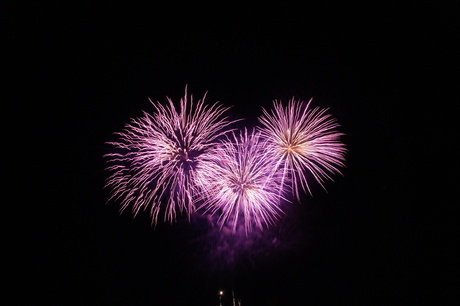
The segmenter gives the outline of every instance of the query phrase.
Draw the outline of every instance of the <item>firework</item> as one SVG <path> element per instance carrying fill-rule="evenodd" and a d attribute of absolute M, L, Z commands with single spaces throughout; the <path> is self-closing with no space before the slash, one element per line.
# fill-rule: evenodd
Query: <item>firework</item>
<path fill-rule="evenodd" d="M 167 98 L 168 103 L 164 105 L 150 101 L 154 109 L 152 114 L 144 112 L 142 117 L 132 119 L 118 135 L 120 140 L 109 143 L 114 146 L 114 153 L 106 154 L 109 164 L 107 168 L 111 173 L 105 185 L 112 189 L 111 198 L 121 201 L 121 212 L 130 206 L 135 217 L 140 211 L 149 210 L 152 219 L 152 223 L 156 224 L 160 211 L 164 210 L 164 220 L 173 222 L 178 212 L 186 212 L 188 216 L 195 210 L 195 196 L 200 188 L 196 183 L 198 167 L 202 159 L 209 159 L 208 155 L 213 154 L 219 137 L 230 131 L 228 127 L 232 122 L 224 114 L 229 109 L 217 103 L 209 106 L 204 103 L 207 94 L 195 104 L 192 96 L 188 97 L 186 87 L 184 96 L 180 101 L 178 109 L 171 99 Z"/>
<path fill-rule="evenodd" d="M 332 180 L 332 174 L 337 173 L 341 174 L 339 167 L 344 167 L 344 155 L 346 151 L 344 144 L 340 142 L 341 133 L 336 129 L 340 126 L 336 120 L 326 113 L 328 109 L 310 108 L 311 99 L 308 103 L 298 100 L 291 99 L 285 108 L 280 101 L 275 100 L 271 112 L 263 109 L 263 116 L 259 117 L 261 134 L 266 140 L 276 157 L 274 169 L 281 169 L 282 173 L 281 185 L 288 186 L 287 179 L 291 182 L 290 187 L 295 195 L 299 200 L 299 187 L 311 194 L 307 178 L 307 173 L 311 174 L 316 181 L 325 189 L 324 183 L 327 179 Z"/>
<path fill-rule="evenodd" d="M 271 151 L 266 151 L 267 143 L 261 138 L 259 133 L 250 133 L 246 129 L 237 133 L 233 132 L 220 144 L 212 158 L 200 164 L 206 171 L 200 171 L 199 181 L 204 187 L 204 212 L 213 215 L 218 215 L 217 222 L 222 230 L 223 227 L 230 229 L 234 234 L 241 224 L 247 234 L 255 226 L 261 229 L 273 223 L 279 216 L 281 212 L 280 203 L 282 196 L 280 180 L 273 170 L 273 158 Z"/>

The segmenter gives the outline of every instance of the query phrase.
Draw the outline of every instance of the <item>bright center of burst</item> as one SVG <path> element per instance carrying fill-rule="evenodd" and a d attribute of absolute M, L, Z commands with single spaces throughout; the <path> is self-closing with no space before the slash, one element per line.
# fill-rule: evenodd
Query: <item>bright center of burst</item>
<path fill-rule="evenodd" d="M 250 187 L 249 183 L 246 181 L 242 179 L 241 180 L 233 179 L 232 180 L 232 188 L 233 192 L 238 193 L 243 193 L 247 191 Z"/>
<path fill-rule="evenodd" d="M 179 149 L 174 153 L 175 155 L 175 159 L 181 162 L 185 163 L 189 161 L 192 161 L 190 160 L 189 151 L 188 153 L 187 149 Z"/>
<path fill-rule="evenodd" d="M 297 146 L 287 145 L 285 148 L 285 152 L 286 150 L 287 154 L 291 154 L 292 153 L 297 152 Z"/>
<path fill-rule="evenodd" d="M 307 148 L 306 144 L 299 144 L 293 145 L 289 144 L 284 146 L 284 152 L 287 154 L 291 154 L 296 153 L 301 154 L 301 152 Z"/>

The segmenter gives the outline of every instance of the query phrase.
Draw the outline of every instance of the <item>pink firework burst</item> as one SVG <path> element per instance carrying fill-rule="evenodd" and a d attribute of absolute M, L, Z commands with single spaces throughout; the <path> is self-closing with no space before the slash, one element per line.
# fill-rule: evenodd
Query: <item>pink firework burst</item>
<path fill-rule="evenodd" d="M 281 184 L 278 176 L 274 173 L 272 152 L 267 150 L 267 143 L 261 138 L 259 133 L 249 133 L 246 129 L 237 135 L 232 131 L 216 150 L 212 158 L 198 165 L 204 168 L 200 173 L 199 181 L 204 187 L 204 212 L 213 215 L 218 215 L 217 222 L 222 230 L 224 226 L 234 234 L 239 228 L 239 224 L 243 225 L 246 233 L 252 230 L 253 226 L 261 229 L 274 223 L 281 213 L 280 202 L 282 198 Z"/>
<path fill-rule="evenodd" d="M 336 129 L 340 126 L 335 119 L 325 112 L 329 109 L 314 108 L 310 107 L 311 100 L 307 103 L 293 98 L 289 101 L 287 106 L 283 106 L 281 101 L 274 100 L 271 112 L 263 109 L 263 115 L 258 119 L 262 125 L 260 129 L 262 135 L 268 142 L 276 157 L 275 170 L 282 170 L 282 185 L 286 187 L 288 178 L 293 192 L 299 200 L 299 185 L 311 194 L 306 172 L 310 173 L 319 184 L 325 189 L 324 183 L 327 179 L 332 180 L 332 174 L 337 173 L 341 174 L 340 167 L 344 167 L 346 149 L 340 138 L 343 134 Z"/>
<path fill-rule="evenodd" d="M 228 127 L 232 122 L 223 114 L 229 109 L 217 103 L 209 106 L 204 103 L 206 95 L 195 104 L 192 97 L 188 97 L 186 87 L 184 96 L 180 101 L 178 109 L 169 97 L 166 105 L 150 101 L 155 109 L 151 114 L 144 112 L 142 117 L 132 119 L 119 134 L 119 141 L 108 143 L 115 147 L 116 153 L 105 154 L 109 164 L 107 168 L 111 173 L 105 185 L 111 188 L 111 199 L 121 200 L 121 212 L 130 206 L 135 217 L 140 211 L 149 210 L 152 218 L 152 223 L 156 224 L 160 211 L 164 209 L 164 219 L 171 222 L 175 220 L 177 212 L 186 212 L 189 216 L 195 209 L 195 196 L 200 188 L 196 183 L 196 178 L 199 164 L 210 155 L 214 153 L 218 138 L 228 132 Z"/>

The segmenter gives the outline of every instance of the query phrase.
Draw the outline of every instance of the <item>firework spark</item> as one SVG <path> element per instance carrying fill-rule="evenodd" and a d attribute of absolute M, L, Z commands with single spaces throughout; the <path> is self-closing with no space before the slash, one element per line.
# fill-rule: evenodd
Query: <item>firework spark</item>
<path fill-rule="evenodd" d="M 275 169 L 282 169 L 282 185 L 287 186 L 288 177 L 291 183 L 291 189 L 299 200 L 299 185 L 305 191 L 311 192 L 307 179 L 308 171 L 320 185 L 325 188 L 324 183 L 327 179 L 332 180 L 331 174 L 337 173 L 341 174 L 339 167 L 344 167 L 346 148 L 340 141 L 341 134 L 337 129 L 339 125 L 336 120 L 326 113 L 328 109 L 310 108 L 311 99 L 308 103 L 298 100 L 291 99 L 285 108 L 280 101 L 274 100 L 272 112 L 263 109 L 263 115 L 258 119 L 262 125 L 260 129 L 262 136 L 266 139 L 276 156 Z"/>
<path fill-rule="evenodd" d="M 238 134 L 232 132 L 219 146 L 212 158 L 203 163 L 198 167 L 204 167 L 207 171 L 200 171 L 200 183 L 207 187 L 204 191 L 204 212 L 213 215 L 218 214 L 217 222 L 221 229 L 225 227 L 235 233 L 240 224 L 244 224 L 246 234 L 255 226 L 261 229 L 274 223 L 281 213 L 280 203 L 282 196 L 281 186 L 278 176 L 273 174 L 273 158 L 270 151 L 266 151 L 267 143 L 261 138 L 259 133 L 249 133 L 246 129 Z"/>
<path fill-rule="evenodd" d="M 167 98 L 168 104 L 164 105 L 150 101 L 155 109 L 152 114 L 144 112 L 142 117 L 132 119 L 118 135 L 119 141 L 108 143 L 115 147 L 116 153 L 106 154 L 109 164 L 107 168 L 111 173 L 105 185 L 112 190 L 110 199 L 115 199 L 121 201 L 121 212 L 131 206 L 134 217 L 141 211 L 149 209 L 153 224 L 156 224 L 160 211 L 164 210 L 164 221 L 174 222 L 177 212 L 186 212 L 188 216 L 196 209 L 195 195 L 201 187 L 196 184 L 198 166 L 203 159 L 209 159 L 208 155 L 213 154 L 219 137 L 230 131 L 228 127 L 232 123 L 224 113 L 229 109 L 217 103 L 210 106 L 204 103 L 207 94 L 194 105 L 192 96 L 188 97 L 186 87 L 184 96 L 180 101 L 178 110 L 171 99 Z"/>

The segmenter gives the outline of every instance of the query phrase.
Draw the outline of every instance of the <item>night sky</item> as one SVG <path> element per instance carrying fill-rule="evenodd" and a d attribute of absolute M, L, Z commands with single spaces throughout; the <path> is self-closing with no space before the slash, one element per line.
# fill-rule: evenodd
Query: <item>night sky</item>
<path fill-rule="evenodd" d="M 456 180 L 444 174 L 452 171 L 455 112 L 459 89 L 458 56 L 458 2 L 425 4 L 347 4 L 337 5 L 327 0 L 322 4 L 260 4 L 214 3 L 153 5 L 122 4 L 92 5 L 78 1 L 73 4 L 23 4 L 11 0 L 0 5 L 4 81 L 3 148 L 7 182 L 3 202 L 7 241 L 7 281 L 17 303 L 52 305 L 219 305 L 218 290 L 224 290 L 223 305 L 231 305 L 231 291 L 246 305 L 374 305 L 449 304 L 458 288 L 453 274 L 458 263 L 452 255 L 458 226 L 454 221 L 454 197 L 447 196 Z M 146 212 L 135 218 L 127 211 L 120 215 L 118 202 L 107 202 L 109 191 L 103 188 L 107 174 L 103 157 L 111 148 L 107 145 L 131 118 L 153 110 L 148 100 L 166 102 L 166 96 L 178 102 L 186 87 L 198 99 L 208 90 L 207 101 L 233 106 L 230 112 L 235 118 L 245 118 L 244 126 L 255 126 L 262 107 L 270 108 L 272 99 L 313 99 L 313 106 L 330 107 L 329 112 L 339 121 L 348 150 L 345 174 L 326 184 L 327 192 L 313 184 L 313 196 L 303 195 L 300 202 L 289 205 L 278 226 L 241 241 L 209 231 L 203 219 L 180 216 L 175 224 L 160 222 L 154 229 Z"/>

